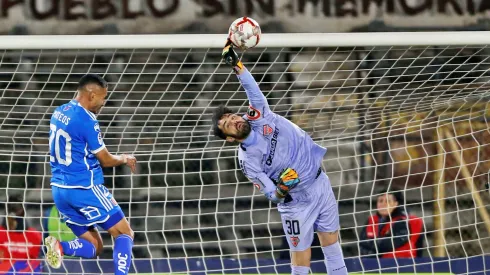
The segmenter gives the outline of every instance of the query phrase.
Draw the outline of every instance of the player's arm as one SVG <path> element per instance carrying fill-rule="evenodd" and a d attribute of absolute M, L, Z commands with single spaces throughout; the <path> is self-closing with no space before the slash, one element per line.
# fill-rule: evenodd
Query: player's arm
<path fill-rule="evenodd" d="M 136 167 L 136 160 L 134 156 L 125 154 L 117 155 L 115 155 L 111 154 L 104 146 L 104 148 L 95 154 L 95 155 L 103 167 L 114 167 L 119 166 L 124 164 L 130 167 L 131 170 L 134 174 Z"/>
<path fill-rule="evenodd" d="M 264 194 L 267 199 L 275 203 L 284 203 L 288 194 L 280 191 L 271 179 L 269 179 L 265 173 L 259 173 L 257 174 L 253 176 L 255 177 L 249 177 L 249 178 L 254 184 L 258 185 L 261 193 Z"/>
<path fill-rule="evenodd" d="M 232 66 L 236 73 L 238 78 L 245 90 L 249 101 L 252 107 L 260 112 L 264 113 L 270 111 L 270 108 L 266 99 L 259 87 L 257 83 L 251 74 L 240 60 L 231 43 L 228 41 L 223 51 L 222 56 L 226 64 Z"/>
<path fill-rule="evenodd" d="M 265 195 L 267 199 L 275 203 L 289 202 L 291 199 L 289 192 L 285 190 L 284 185 L 280 182 L 276 184 L 262 171 L 260 170 L 259 165 L 254 165 L 254 161 L 246 161 L 240 160 L 240 164 L 242 171 L 248 179 L 254 183 L 258 187 L 260 192 Z"/>
<path fill-rule="evenodd" d="M 365 253 L 363 254 L 375 254 L 376 252 L 376 245 L 374 239 L 375 236 L 374 231 L 374 221 L 373 216 L 369 216 L 368 222 L 366 226 L 364 226 L 362 230 L 359 238 L 359 242 L 360 246 L 364 249 Z"/>
<path fill-rule="evenodd" d="M 111 154 L 107 149 L 103 141 L 101 132 L 97 121 L 93 120 L 85 124 L 83 128 L 82 133 L 87 143 L 87 147 L 90 152 L 96 156 L 102 167 L 114 167 L 119 166 L 124 164 L 129 167 L 134 174 L 136 167 L 136 159 L 134 156 L 126 154 L 116 155 Z"/>

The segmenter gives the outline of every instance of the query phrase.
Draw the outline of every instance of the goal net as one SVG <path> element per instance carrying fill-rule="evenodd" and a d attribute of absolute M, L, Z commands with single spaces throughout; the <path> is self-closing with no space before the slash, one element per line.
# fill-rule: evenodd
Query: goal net
<path fill-rule="evenodd" d="M 489 33 L 429 34 L 379 34 L 301 35 L 279 41 L 280 36 L 264 34 L 260 47 L 246 52 L 242 58 L 264 92 L 273 111 L 288 118 L 309 133 L 316 142 L 328 148 L 322 167 L 329 176 L 339 204 L 341 230 L 340 241 L 349 271 L 359 273 L 459 273 L 484 274 L 490 267 L 490 218 L 489 214 L 490 194 L 485 188 L 490 170 Z M 93 48 L 72 38 L 2 38 L 0 57 L 0 196 L 3 202 L 10 196 L 20 197 L 26 210 L 26 223 L 46 234 L 66 234 L 53 215 L 48 150 L 49 119 L 54 108 L 74 98 L 77 82 L 87 72 L 103 75 L 110 83 L 108 100 L 98 117 L 108 150 L 113 153 L 133 153 L 138 159 L 137 173 L 132 176 L 126 168 L 104 169 L 106 184 L 128 218 L 135 233 L 132 273 L 290 274 L 290 256 L 279 215 L 274 204 L 269 203 L 242 174 L 237 163 L 237 144 L 227 144 L 212 136 L 210 115 L 215 105 L 224 104 L 243 114 L 248 106 L 246 95 L 231 70 L 220 62 L 222 36 L 205 35 L 138 37 L 113 36 L 101 38 Z M 422 219 L 422 234 L 409 236 L 423 239 L 415 259 L 388 259 L 383 253 L 363 250 L 361 234 L 369 217 L 377 211 L 376 201 L 380 191 L 386 189 L 401 189 L 405 199 L 400 208 Z M 106 232 L 102 232 L 105 250 L 97 260 L 65 259 L 61 269 L 55 270 L 41 263 L 43 274 L 96 274 L 112 272 L 112 240 Z M 316 237 L 312 245 L 312 273 L 325 273 L 321 249 Z M 194 41 L 205 41 L 194 48 L 188 48 Z"/>

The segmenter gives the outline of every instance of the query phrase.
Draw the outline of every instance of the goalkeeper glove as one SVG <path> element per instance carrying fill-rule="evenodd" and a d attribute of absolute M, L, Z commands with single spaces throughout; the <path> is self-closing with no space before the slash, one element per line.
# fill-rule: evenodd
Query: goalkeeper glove
<path fill-rule="evenodd" d="M 243 69 L 243 65 L 233 47 L 233 45 L 229 39 L 228 39 L 226 44 L 222 52 L 222 58 L 225 62 L 227 64 L 231 66 L 238 72 L 238 70 Z"/>
<path fill-rule="evenodd" d="M 297 186 L 300 182 L 300 180 L 297 173 L 294 169 L 290 168 L 286 168 L 280 173 L 278 181 L 276 188 L 276 192 L 283 197 L 284 197 L 288 194 L 290 190 Z"/>

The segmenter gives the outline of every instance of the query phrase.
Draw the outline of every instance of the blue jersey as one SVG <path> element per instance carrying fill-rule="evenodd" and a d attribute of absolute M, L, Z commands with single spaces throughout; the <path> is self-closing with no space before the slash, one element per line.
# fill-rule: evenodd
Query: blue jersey
<path fill-rule="evenodd" d="M 51 185 L 63 188 L 90 188 L 96 185 L 103 184 L 104 180 L 101 166 L 95 155 L 98 152 L 105 148 L 98 122 L 95 115 L 81 106 L 75 99 L 55 109 L 50 121 L 50 133 L 49 137 L 50 161 L 52 176 L 51 181 Z"/>
<path fill-rule="evenodd" d="M 307 133 L 285 118 L 271 111 L 265 98 L 251 74 L 245 69 L 238 77 L 247 94 L 250 105 L 247 114 L 243 117 L 250 122 L 252 132 L 242 143 L 239 148 L 238 156 L 240 167 L 247 178 L 264 194 L 274 191 L 276 187 L 273 180 L 277 180 L 281 171 L 287 168 L 294 168 L 298 174 L 300 182 L 290 193 L 300 192 L 313 183 L 318 174 L 326 148 L 315 143 Z"/>

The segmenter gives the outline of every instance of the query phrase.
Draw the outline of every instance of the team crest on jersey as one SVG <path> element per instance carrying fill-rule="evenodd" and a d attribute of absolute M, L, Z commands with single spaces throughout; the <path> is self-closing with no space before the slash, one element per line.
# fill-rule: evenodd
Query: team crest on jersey
<path fill-rule="evenodd" d="M 98 134 L 98 141 L 101 146 L 103 143 L 102 134 L 100 131 Z"/>
<path fill-rule="evenodd" d="M 247 116 L 249 120 L 255 120 L 259 119 L 261 115 L 260 111 L 251 106 L 250 105 L 247 112 Z"/>
<path fill-rule="evenodd" d="M 268 136 L 268 135 L 272 134 L 273 130 L 274 129 L 267 124 L 263 126 L 263 134 L 264 136 Z"/>
<path fill-rule="evenodd" d="M 295 236 L 292 236 L 290 237 L 291 243 L 295 248 L 299 243 L 300 241 L 299 237 Z"/>
<path fill-rule="evenodd" d="M 71 105 L 66 105 L 63 109 L 63 111 L 68 111 L 71 107 Z"/>
<path fill-rule="evenodd" d="M 97 122 L 94 126 L 94 130 L 98 132 L 100 131 L 100 127 L 98 123 Z"/>

